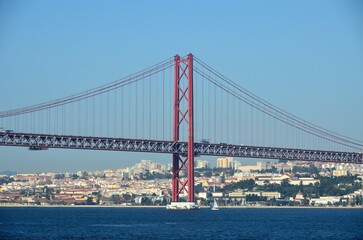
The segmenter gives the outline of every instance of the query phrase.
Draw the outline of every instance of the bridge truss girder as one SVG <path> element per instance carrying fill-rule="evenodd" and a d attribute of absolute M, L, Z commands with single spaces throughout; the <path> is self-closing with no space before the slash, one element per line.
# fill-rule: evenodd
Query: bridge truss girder
<path fill-rule="evenodd" d="M 83 136 L 56 135 L 40 134 L 18 133 L 0 133 L 0 146 L 36 147 L 35 149 L 59 148 L 64 149 L 99 150 L 114 151 L 125 151 L 138 152 L 159 153 L 176 154 L 182 156 L 188 155 L 188 142 L 159 141 L 157 140 L 135 139 L 111 138 Z M 281 148 L 254 146 L 244 146 L 224 144 L 214 144 L 194 143 L 194 155 L 235 157 L 269 159 L 281 159 L 295 161 L 312 161 L 325 162 L 348 163 L 363 164 L 363 153 L 346 152 L 315 150 L 303 149 Z"/>

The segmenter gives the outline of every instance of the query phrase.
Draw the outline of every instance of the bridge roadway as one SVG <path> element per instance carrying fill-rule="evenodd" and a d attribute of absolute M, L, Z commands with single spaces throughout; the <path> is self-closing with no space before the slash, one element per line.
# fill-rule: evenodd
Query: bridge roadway
<path fill-rule="evenodd" d="M 187 154 L 187 142 L 162 141 L 158 140 L 134 139 L 115 138 L 82 136 L 58 135 L 21 133 L 13 132 L 9 133 L 3 132 L 0 135 L 0 146 L 12 146 L 27 147 L 32 150 L 45 150 L 49 148 L 74 149 L 93 150 L 124 151 L 158 153 L 171 153 Z M 239 157 L 251 158 L 274 159 L 279 159 L 303 161 L 334 162 L 363 164 L 363 153 L 329 151 L 300 149 L 284 148 L 266 147 L 223 144 L 201 143 L 195 143 L 195 155 L 199 156 L 203 155 L 212 156 Z"/>

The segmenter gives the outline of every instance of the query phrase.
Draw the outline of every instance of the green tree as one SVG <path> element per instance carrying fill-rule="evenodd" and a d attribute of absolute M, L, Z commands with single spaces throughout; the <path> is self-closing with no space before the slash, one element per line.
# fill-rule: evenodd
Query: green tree
<path fill-rule="evenodd" d="M 120 195 L 116 194 L 113 194 L 110 199 L 114 204 L 121 204 L 121 199 Z"/>
<path fill-rule="evenodd" d="M 255 187 L 255 181 L 252 179 L 248 179 L 250 180 L 242 180 L 236 183 L 233 183 L 228 185 L 224 187 L 223 191 L 226 192 L 231 192 L 236 190 L 237 189 L 246 189 L 250 191 Z"/>
<path fill-rule="evenodd" d="M 54 189 L 47 186 L 45 186 L 43 190 L 43 191 L 45 194 L 46 199 L 49 200 L 53 199 L 54 195 L 53 196 L 54 192 Z"/>
<path fill-rule="evenodd" d="M 65 174 L 55 174 L 54 178 L 57 179 L 64 179 L 65 178 Z"/>
<path fill-rule="evenodd" d="M 86 201 L 86 205 L 95 205 L 94 200 L 93 202 L 93 197 L 92 196 L 88 196 Z"/>
<path fill-rule="evenodd" d="M 246 200 L 247 202 L 256 201 L 266 201 L 267 199 L 267 197 L 259 196 L 255 194 L 251 194 L 253 195 L 248 195 L 246 196 Z"/>

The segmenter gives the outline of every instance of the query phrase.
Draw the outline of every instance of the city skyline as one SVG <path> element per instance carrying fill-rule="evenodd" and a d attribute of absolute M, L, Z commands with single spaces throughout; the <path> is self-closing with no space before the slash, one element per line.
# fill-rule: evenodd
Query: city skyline
<path fill-rule="evenodd" d="M 118 160 L 111 159 L 104 161 L 100 160 L 98 165 L 88 166 L 84 165 L 87 160 L 77 159 L 79 160 L 69 159 L 71 160 L 66 159 L 66 165 L 68 165 L 67 161 L 75 163 L 72 167 L 63 167 L 62 169 L 61 163 L 57 167 L 58 171 L 55 171 L 53 166 L 49 167 L 39 168 L 34 168 L 28 171 L 29 167 L 22 169 L 21 167 L 17 169 L 0 169 L 0 173 L 5 172 L 30 173 L 44 173 L 48 172 L 57 173 L 74 173 L 80 171 L 97 171 L 114 170 L 128 168 L 132 167 L 136 165 L 142 161 L 151 161 L 157 164 L 173 164 L 167 160 L 160 160 L 150 157 L 152 158 L 144 158 L 136 159 L 131 161 L 123 160 L 118 159 Z M 203 162 L 207 162 L 207 166 L 212 169 L 218 167 L 218 161 L 219 157 L 200 157 L 195 159 L 195 166 L 197 170 L 198 168 L 198 161 Z M 260 162 L 265 160 L 258 159 L 236 158 L 231 158 L 233 161 L 247 166 L 251 164 L 255 164 L 256 162 Z M 276 160 L 269 160 L 266 162 L 276 162 Z M 154 154 L 146 154 L 150 156 L 157 156 Z M 200 166 L 205 166 L 205 163 L 199 165 Z M 110 167 L 104 167 L 108 165 Z M 140 153 L 135 153 L 140 155 Z M 71 163 L 68 164 L 71 165 Z"/>
<path fill-rule="evenodd" d="M 84 13 L 82 4 L 39 3 L 27 4 L 1 2 L 2 20 L 0 31 L 4 37 L 0 42 L 1 89 L 16 89 L 21 98 L 13 98 L 13 91 L 4 91 L 0 98 L 1 111 L 48 101 L 96 87 L 137 71 L 158 61 L 179 53 L 194 52 L 224 74 L 259 96 L 288 111 L 328 129 L 359 139 L 363 134 L 360 124 L 363 119 L 363 114 L 360 110 L 362 82 L 363 48 L 361 44 L 363 36 L 361 30 L 362 18 L 359 14 L 362 4 L 330 2 L 300 4 L 281 1 L 277 3 L 231 3 L 222 7 L 214 1 L 206 9 L 202 3 L 195 3 L 190 18 L 173 18 L 172 4 L 166 4 L 159 10 L 148 3 L 141 7 L 128 3 L 114 3 L 112 10 L 110 6 L 99 6 L 92 1 Z M 35 169 L 78 169 L 83 166 L 105 169 L 126 166 L 142 159 L 158 159 L 162 162 L 171 162 L 171 155 L 147 155 L 132 153 L 85 152 L 74 150 L 54 150 L 30 152 L 26 149 L 1 147 L 0 170 Z M 180 26 L 185 25 L 191 33 L 187 38 L 177 38 L 179 31 L 170 31 L 175 23 L 162 21 L 166 18 L 174 19 Z M 222 9 L 225 13 L 224 17 L 217 20 L 213 16 L 217 16 Z M 148 13 L 146 9 L 153 9 L 155 14 Z M 202 9 L 214 14 L 201 13 Z M 162 28 L 152 28 L 158 25 Z M 91 18 L 100 15 L 97 19 Z"/>
<path fill-rule="evenodd" d="M 198 161 L 196 169 L 196 195 L 198 204 L 208 206 L 212 197 L 218 199 L 219 203 L 225 206 L 258 206 L 262 204 L 266 206 L 312 206 L 359 207 L 362 203 L 361 176 L 363 169 L 361 164 L 333 163 L 316 163 L 297 161 L 275 162 L 259 162 L 254 165 L 235 165 L 236 161 L 232 158 L 218 158 L 217 163 L 218 167 L 213 169 L 207 167 L 204 160 Z M 83 171 L 60 173 L 47 172 L 43 173 L 21 173 L 10 176 L 1 175 L 0 195 L 1 205 L 67 205 L 146 206 L 165 206 L 171 199 L 170 173 L 172 168 L 172 164 L 162 164 L 147 160 L 142 160 L 132 167 L 112 170 L 96 171 Z M 185 199 L 188 195 L 184 192 L 181 197 Z M 181 175 L 186 178 L 186 171 Z M 334 187 L 336 184 L 339 188 Z M 257 205 L 256 201 L 260 201 Z"/>

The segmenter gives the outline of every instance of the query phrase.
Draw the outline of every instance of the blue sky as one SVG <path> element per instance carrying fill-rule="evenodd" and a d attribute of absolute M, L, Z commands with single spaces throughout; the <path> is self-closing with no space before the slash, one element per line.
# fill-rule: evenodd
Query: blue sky
<path fill-rule="evenodd" d="M 296 115 L 321 126 L 358 139 L 363 139 L 363 113 L 362 109 L 363 95 L 363 3 L 359 1 L 190 1 L 0 1 L 0 111 L 26 106 L 74 94 L 126 76 L 176 54 L 184 55 L 190 52 L 255 94 Z M 46 152 L 30 152 L 26 149 L 0 147 L 0 170 L 31 171 L 76 171 L 80 169 L 103 169 L 130 166 L 141 159 L 149 159 L 165 163 L 170 161 L 170 156 L 148 155 L 124 153 L 92 152 L 51 150 Z"/>

